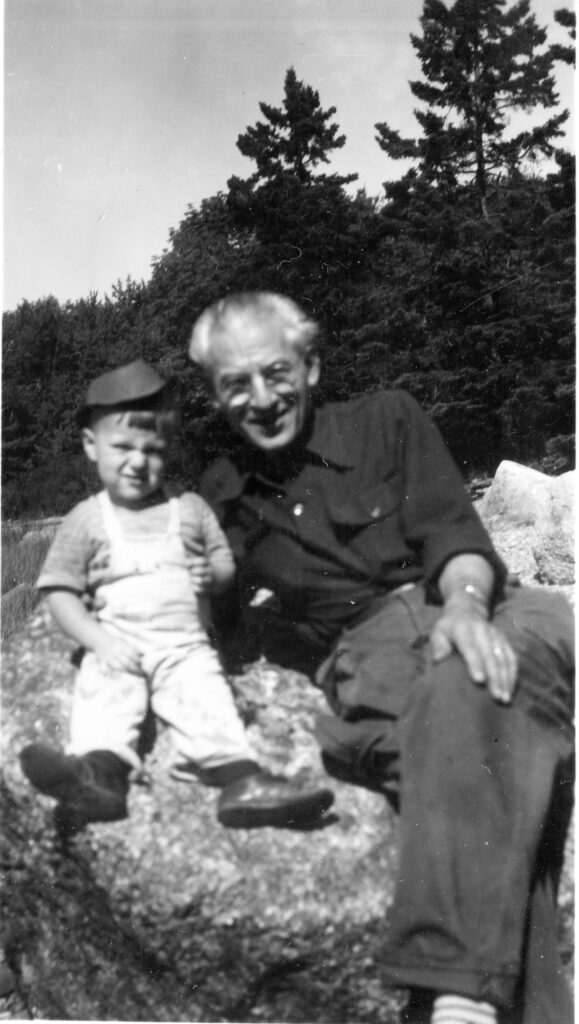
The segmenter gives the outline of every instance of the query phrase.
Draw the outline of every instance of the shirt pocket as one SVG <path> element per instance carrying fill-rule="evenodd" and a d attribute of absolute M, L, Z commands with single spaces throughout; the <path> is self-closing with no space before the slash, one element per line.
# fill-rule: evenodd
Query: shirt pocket
<path fill-rule="evenodd" d="M 401 516 L 402 496 L 399 481 L 393 478 L 351 494 L 341 501 L 333 500 L 330 505 L 329 511 L 333 533 L 337 543 L 359 562 L 359 568 L 373 577 L 380 576 L 388 565 L 398 564 L 406 559 L 409 555 L 403 540 L 401 528 Z"/>
<path fill-rule="evenodd" d="M 394 481 L 384 481 L 379 484 L 363 489 L 356 494 L 352 494 L 343 500 L 331 500 L 329 507 L 330 519 L 338 532 L 354 532 L 382 522 L 387 519 L 396 515 L 401 505 L 401 496 L 399 490 Z"/>

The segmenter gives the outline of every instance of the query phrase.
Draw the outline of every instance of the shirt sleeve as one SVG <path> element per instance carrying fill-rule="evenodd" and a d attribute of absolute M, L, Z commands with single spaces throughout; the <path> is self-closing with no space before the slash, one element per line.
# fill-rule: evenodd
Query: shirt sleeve
<path fill-rule="evenodd" d="M 214 584 L 219 587 L 224 586 L 232 580 L 235 574 L 235 564 L 231 549 L 224 533 L 219 524 L 216 516 L 207 503 L 199 495 L 187 494 L 182 497 L 188 507 L 189 514 L 194 511 L 197 524 L 197 541 L 202 543 L 207 558 L 212 572 Z"/>
<path fill-rule="evenodd" d="M 96 542 L 91 529 L 92 511 L 90 499 L 76 506 L 64 519 L 58 528 L 36 583 L 37 590 L 44 591 L 50 589 L 68 589 L 83 595 L 87 590 L 88 566 L 96 548 Z"/>
<path fill-rule="evenodd" d="M 459 471 L 434 423 L 411 396 L 404 392 L 398 392 L 403 409 L 398 421 L 397 436 L 398 457 L 404 483 L 403 512 L 404 531 L 408 545 L 420 550 L 425 584 L 432 599 L 440 600 L 437 582 L 444 565 L 455 556 L 464 553 L 477 553 L 491 564 L 495 574 L 495 596 L 502 588 L 507 572 L 467 494 Z"/>

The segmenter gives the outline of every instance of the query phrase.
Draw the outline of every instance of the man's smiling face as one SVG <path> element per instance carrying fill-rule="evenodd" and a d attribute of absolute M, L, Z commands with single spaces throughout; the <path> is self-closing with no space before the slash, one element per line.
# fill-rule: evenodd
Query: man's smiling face
<path fill-rule="evenodd" d="M 257 318 L 253 315 L 239 313 L 231 316 L 222 332 L 214 337 L 211 350 L 212 362 L 209 371 L 215 405 L 220 409 L 234 429 L 243 435 L 250 444 L 268 452 L 278 451 L 291 444 L 302 432 L 310 406 L 310 395 L 319 378 L 320 369 L 319 358 L 314 354 L 304 355 L 285 338 L 283 324 L 274 316 Z"/>

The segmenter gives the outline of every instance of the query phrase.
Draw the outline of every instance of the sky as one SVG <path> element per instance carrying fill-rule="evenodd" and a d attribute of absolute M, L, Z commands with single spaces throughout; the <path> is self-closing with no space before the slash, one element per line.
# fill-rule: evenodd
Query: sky
<path fill-rule="evenodd" d="M 401 166 L 390 162 L 375 141 L 374 123 L 384 121 L 404 135 L 415 135 L 414 101 L 407 82 L 421 74 L 409 36 L 418 32 L 424 0 L 4 0 L 4 242 L 3 309 L 53 294 L 61 303 L 97 292 L 101 298 L 119 281 L 149 279 L 152 259 L 167 247 L 170 229 L 178 227 L 188 207 L 224 189 L 231 174 L 248 177 L 255 165 L 235 148 L 238 135 L 261 118 L 259 101 L 281 107 L 285 72 L 292 65 L 299 79 L 318 90 L 323 108 L 337 107 L 335 119 L 348 139 L 331 164 L 331 171 L 360 174 L 356 186 L 379 196 L 383 180 L 400 176 Z M 552 12 L 565 1 L 533 0 L 532 6 L 540 25 L 553 26 Z M 564 67 L 558 76 L 562 103 L 572 105 L 573 75 Z M 549 41 L 568 41 L 555 27 Z"/>

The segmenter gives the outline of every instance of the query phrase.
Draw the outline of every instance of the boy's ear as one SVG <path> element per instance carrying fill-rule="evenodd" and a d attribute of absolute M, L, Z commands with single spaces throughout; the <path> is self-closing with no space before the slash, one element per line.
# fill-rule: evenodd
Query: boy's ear
<path fill-rule="evenodd" d="M 97 461 L 96 451 L 95 436 L 94 431 L 89 428 L 83 428 L 81 435 L 82 442 L 84 451 L 89 460 L 93 462 Z"/>

